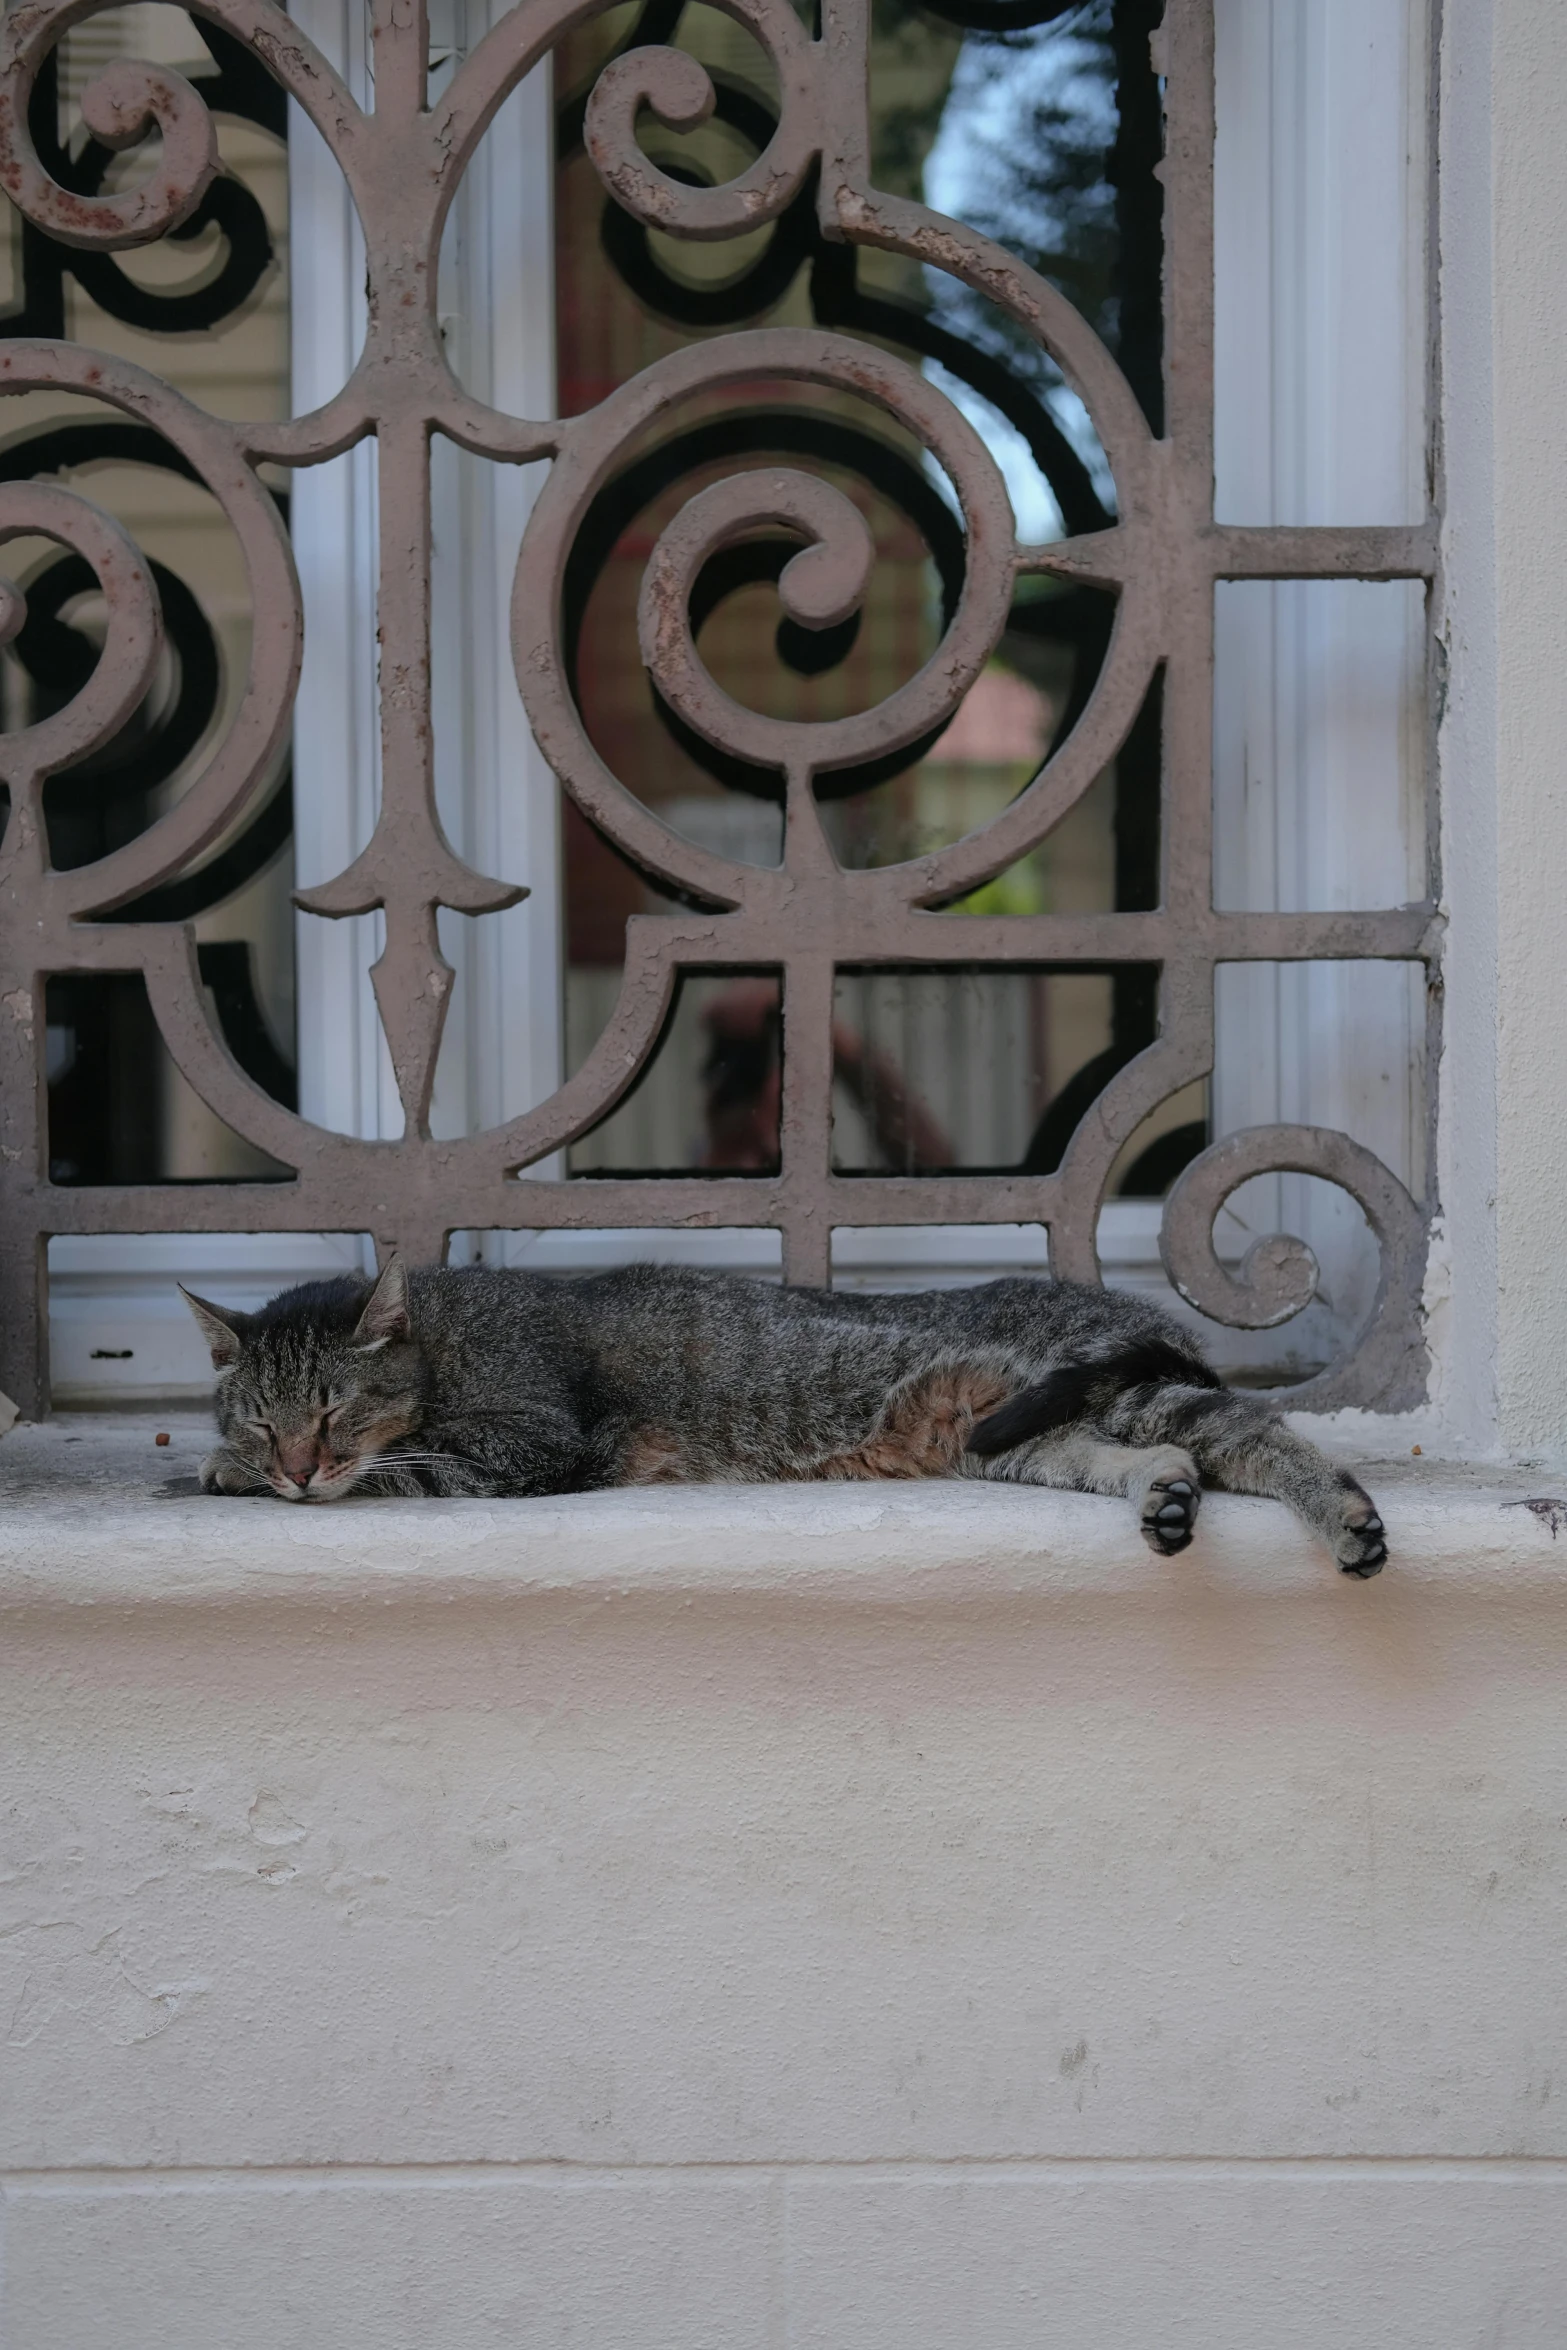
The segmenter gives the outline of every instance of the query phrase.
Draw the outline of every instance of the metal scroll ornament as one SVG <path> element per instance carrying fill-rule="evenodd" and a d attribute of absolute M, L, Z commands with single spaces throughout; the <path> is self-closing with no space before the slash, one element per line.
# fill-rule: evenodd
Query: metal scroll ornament
<path fill-rule="evenodd" d="M 0 481 L 0 539 L 42 534 L 92 570 L 110 614 L 102 658 L 66 707 L 0 741 L 11 812 L 0 853 L 0 1385 L 30 1410 L 43 1406 L 46 1239 L 61 1232 L 362 1229 L 429 1262 L 456 1229 L 688 1225 L 778 1228 L 790 1280 L 825 1280 L 834 1225 L 1029 1221 L 1047 1226 L 1058 1271 L 1096 1280 L 1095 1227 L 1112 1162 L 1145 1117 L 1212 1067 L 1214 969 L 1218 961 L 1429 957 L 1433 911 L 1236 914 L 1213 910 L 1208 840 L 1214 582 L 1227 578 L 1429 578 L 1432 528 L 1254 528 L 1214 523 L 1211 444 L 1213 60 L 1209 0 L 1171 0 L 1159 37 L 1165 82 L 1166 435 L 1156 439 L 1126 378 L 1082 316 L 1042 278 L 979 234 L 870 184 L 867 97 L 868 0 L 825 0 L 814 37 L 788 0 L 722 0 L 770 56 L 778 97 L 765 148 L 727 185 L 691 186 L 654 165 L 636 135 L 646 110 L 678 132 L 716 104 L 708 73 L 687 53 L 643 45 L 611 59 L 587 98 L 581 133 L 599 178 L 631 225 L 684 239 L 739 238 L 810 203 L 825 248 L 876 246 L 952 275 L 1034 338 L 1089 408 L 1116 482 L 1118 521 L 1055 545 L 1020 545 L 997 465 L 961 413 L 909 362 L 834 328 L 737 331 L 676 352 L 569 422 L 511 417 L 470 398 L 449 368 L 434 308 L 441 230 L 463 173 L 502 100 L 584 13 L 580 0 L 524 0 L 495 25 L 432 104 L 424 0 L 374 0 L 375 112 L 363 112 L 332 67 L 273 0 L 196 0 L 220 64 L 260 70 L 307 114 L 342 168 L 366 236 L 369 331 L 352 377 L 323 408 L 284 423 L 220 421 L 133 364 L 51 339 L 0 342 L 0 390 L 86 393 L 159 441 L 218 499 L 243 552 L 254 619 L 250 674 L 233 722 L 182 795 L 146 831 L 89 865 L 52 869 L 41 805 L 45 780 L 104 744 L 146 693 L 165 625 L 155 575 L 116 523 L 64 487 Z M 774 774 L 787 812 L 781 868 L 737 864 L 678 839 L 598 758 L 573 694 L 562 594 L 577 534 L 637 437 L 681 402 L 783 380 L 870 405 L 925 448 L 954 486 L 962 511 L 962 576 L 939 647 L 921 670 L 875 710 L 818 724 L 761 717 L 719 690 L 694 642 L 691 597 L 706 563 L 764 531 L 798 546 L 776 582 L 786 620 L 807 633 L 838 628 L 859 608 L 874 553 L 857 507 L 797 465 L 740 472 L 693 496 L 656 543 L 642 586 L 639 638 L 656 690 L 680 724 L 718 755 Z M 589 1060 L 551 1099 L 500 1128 L 451 1141 L 430 1136 L 428 1104 L 453 977 L 437 942 L 439 906 L 482 917 L 526 895 L 525 882 L 479 874 L 456 855 L 437 817 L 432 774 L 430 441 L 436 432 L 493 461 L 551 463 L 518 557 L 511 611 L 516 676 L 540 747 L 588 819 L 692 910 L 632 920 L 618 1008 Z M 373 433 L 378 440 L 381 811 L 364 853 L 299 903 L 326 919 L 384 910 L 385 947 L 372 978 L 407 1123 L 399 1141 L 356 1140 L 307 1123 L 245 1074 L 208 1016 L 193 935 L 166 894 L 192 861 L 255 812 L 275 781 L 299 670 L 304 618 L 286 532 L 257 467 L 320 464 Z M 951 905 L 1040 843 L 1114 755 L 1163 673 L 1165 874 L 1155 911 L 963 919 L 965 965 L 1157 965 L 1158 1034 L 1105 1084 L 1050 1174 L 844 1178 L 830 1167 L 834 969 L 951 964 Z M 817 782 L 920 742 L 946 721 L 986 662 L 1030 573 L 1112 592 L 1116 619 L 1088 705 L 1032 784 L 989 826 L 931 855 L 877 870 L 842 870 L 818 818 Z M 292 1182 L 51 1187 L 45 1162 L 42 989 L 52 974 L 139 971 L 174 1062 L 222 1120 L 291 1171 Z M 739 966 L 780 972 L 785 1036 L 781 1166 L 776 1176 L 556 1182 L 524 1172 L 604 1120 L 654 1052 L 680 973 Z M 1383 1287 L 1355 1354 L 1310 1385 L 1310 1402 L 1404 1402 L 1417 1387 L 1422 1214 L 1386 1169 L 1340 1135 L 1279 1127 L 1222 1142 L 1187 1169 L 1165 1217 L 1165 1260 L 1184 1294 L 1218 1320 L 1260 1326 L 1305 1303 L 1312 1274 L 1298 1243 L 1263 1243 L 1235 1279 L 1213 1256 L 1211 1221 L 1225 1193 L 1264 1168 L 1324 1175 L 1361 1201 L 1383 1247 Z M 32 229 L 93 260 L 180 232 L 218 184 L 214 125 L 198 88 L 163 64 L 116 62 L 85 94 L 87 129 L 109 151 L 161 134 L 157 163 L 128 187 L 68 187 L 34 137 L 34 94 L 66 29 L 96 12 L 93 0 L 31 0 L 0 27 L 0 179 Z M 7 589 L 0 631 L 23 626 L 22 596 Z"/>
<path fill-rule="evenodd" d="M 216 228 L 220 254 L 183 286 L 138 283 L 113 253 L 67 245 L 21 218 L 15 298 L 0 317 L 0 339 L 65 337 L 69 280 L 108 316 L 144 334 L 186 337 L 220 330 L 245 309 L 275 264 L 272 241 L 261 204 L 239 177 L 215 177 L 193 214 L 173 233 L 183 243 Z M 147 705 L 90 759 L 54 776 L 49 798 L 49 852 L 61 866 L 85 864 L 151 821 L 155 800 L 200 744 L 221 705 L 222 660 L 217 632 L 192 585 L 164 563 L 151 560 L 174 692 Z M 55 705 L 77 692 L 98 659 L 98 645 L 70 608 L 95 582 L 83 558 L 62 550 L 29 582 L 26 620 L 11 641 L 30 702 Z M 254 880 L 286 847 L 292 828 L 291 778 L 286 760 L 248 822 L 217 857 L 117 910 L 119 920 L 184 920 L 210 910 Z M 55 420 L 7 441 L 0 451 L 0 483 L 19 482 L 110 463 L 189 478 L 190 467 L 157 432 L 129 422 Z M 238 939 L 200 945 L 200 976 L 214 994 L 224 1038 L 240 1063 L 275 1099 L 296 1102 L 296 1072 L 275 1044 L 259 995 L 250 946 Z M 287 95 L 246 46 L 213 22 L 196 27 L 211 62 L 196 84 L 208 110 L 282 142 L 286 135 Z M 59 50 L 45 56 L 33 86 L 28 122 L 40 161 L 55 180 L 78 197 L 100 194 L 115 160 L 112 149 L 90 136 L 75 146 L 60 137 Z M 89 1026 L 102 1009 L 90 975 L 68 984 Z M 51 1145 L 50 1167 L 57 1180 L 80 1172 Z"/>

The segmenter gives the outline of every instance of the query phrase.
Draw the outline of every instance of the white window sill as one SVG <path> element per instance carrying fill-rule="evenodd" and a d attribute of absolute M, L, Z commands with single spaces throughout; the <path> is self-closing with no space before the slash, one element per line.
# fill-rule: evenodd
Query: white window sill
<path fill-rule="evenodd" d="M 1523 1503 L 1564 1489 L 1549 1473 L 1430 1461 L 1358 1461 L 1390 1525 L 1390 1570 L 1370 1587 L 1346 1581 L 1280 1504 L 1209 1494 L 1193 1549 L 1174 1562 L 1155 1559 L 1138 1538 L 1127 1503 L 1078 1494 L 953 1484 L 642 1489 L 532 1501 L 352 1501 L 321 1508 L 203 1497 L 189 1484 L 212 1435 L 204 1417 L 136 1414 L 69 1415 L 12 1431 L 0 1447 L 0 1507 L 5 1511 L 0 1606 L 225 1602 L 267 1596 L 327 1602 L 570 1593 L 682 1600 L 703 1592 L 846 1605 L 941 1607 L 1079 1595 L 1198 1603 L 1308 1595 L 1338 1606 L 1386 1605 L 1383 1595 L 1430 1582 L 1484 1584 L 1567 1580 L 1567 1543 Z"/>

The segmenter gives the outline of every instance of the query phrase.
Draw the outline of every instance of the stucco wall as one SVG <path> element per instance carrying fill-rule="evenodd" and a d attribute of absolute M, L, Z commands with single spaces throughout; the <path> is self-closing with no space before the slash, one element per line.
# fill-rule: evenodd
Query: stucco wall
<path fill-rule="evenodd" d="M 1189 1555 L 1155 1562 L 1113 1502 L 960 1488 L 629 1494 L 538 1504 L 367 1504 L 316 1512 L 148 1495 L 149 1472 L 190 1470 L 200 1434 L 127 1422 L 73 1446 L 69 1422 L 8 1437 L 0 1650 L 0 2084 L 5 2350 L 651 2350 L 952 2350 L 1557 2345 L 1567 2324 L 1566 1752 L 1567 1551 L 1514 1488 L 1380 1472 L 1396 1563 L 1373 1585 L 1346 1582 L 1274 1505 L 1215 1497 Z"/>
<path fill-rule="evenodd" d="M 0 1585 L 0 2344 L 17 2350 L 960 2350 L 1359 2350 L 1544 2350 L 1567 2339 L 1567 1525 L 1515 1505 L 1565 1489 L 1549 1470 L 1491 1489 L 1478 1475 L 1378 1472 L 1395 1558 L 1378 1583 L 1348 1586 L 1270 1505 L 1214 1500 L 1187 1558 L 1152 1562 L 1109 1503 L 997 1492 L 620 1496 L 523 1509 L 280 1511 L 147 1498 L 151 1429 L 126 1421 L 111 1438 L 63 1424 L 6 1438 Z M 1567 283 L 1567 11 L 1549 0 L 1447 0 L 1443 71 L 1443 406 L 1449 511 L 1442 814 L 1450 937 L 1435 1343 L 1442 1419 L 1456 1441 L 1558 1458 L 1567 1448 L 1567 1262 L 1561 1247 L 1564 788 L 1562 286 Z M 189 1468 L 197 1436 L 182 1427 L 157 1469 Z"/>
<path fill-rule="evenodd" d="M 1560 1461 L 1567 1449 L 1567 1253 L 1562 1244 L 1567 1115 L 1560 1009 L 1567 986 L 1567 933 L 1555 889 L 1567 855 L 1567 680 L 1560 619 L 1567 582 L 1567 436 L 1561 428 L 1567 357 L 1567 12 L 1553 0 L 1446 0 L 1442 34 L 1439 245 L 1446 576 L 1439 624 L 1447 660 L 1441 745 L 1443 884 L 1450 926 L 1444 965 L 1447 1046 L 1441 1076 L 1440 1198 L 1446 1233 L 1435 1258 L 1437 1402 L 1456 1438 Z"/>

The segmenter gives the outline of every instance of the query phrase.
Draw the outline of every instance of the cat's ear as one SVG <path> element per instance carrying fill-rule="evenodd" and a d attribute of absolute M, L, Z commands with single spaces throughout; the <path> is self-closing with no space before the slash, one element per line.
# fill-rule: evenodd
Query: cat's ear
<path fill-rule="evenodd" d="M 400 1258 L 394 1254 L 380 1275 L 363 1310 L 350 1342 L 354 1348 L 365 1352 L 392 1342 L 405 1342 L 412 1336 L 406 1271 Z"/>
<path fill-rule="evenodd" d="M 233 1309 L 224 1309 L 193 1294 L 181 1284 L 177 1284 L 192 1312 L 210 1349 L 213 1367 L 221 1375 L 235 1367 L 251 1317 Z"/>

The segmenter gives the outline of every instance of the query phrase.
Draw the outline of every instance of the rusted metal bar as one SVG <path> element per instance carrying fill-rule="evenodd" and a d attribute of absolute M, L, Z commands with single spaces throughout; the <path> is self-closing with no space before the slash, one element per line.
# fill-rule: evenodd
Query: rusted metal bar
<path fill-rule="evenodd" d="M 369 331 L 351 379 L 322 410 L 278 424 L 222 421 L 126 361 L 51 342 L 0 345 L 0 395 L 47 388 L 93 394 L 167 438 L 218 500 L 243 549 L 255 618 L 251 668 L 234 722 L 182 796 L 141 836 L 91 866 L 53 872 L 39 810 L 46 778 L 104 741 L 144 694 L 158 642 L 157 590 L 135 547 L 86 499 L 63 489 L 0 486 L 0 538 L 41 531 L 87 559 L 110 610 L 105 653 L 74 703 L 0 745 L 13 810 L 0 855 L 0 1384 L 30 1413 L 47 1405 L 45 1243 L 53 1233 L 361 1230 L 434 1258 L 453 1229 L 750 1225 L 780 1230 L 788 1279 L 825 1280 L 835 1225 L 1036 1222 L 1060 1271 L 1095 1280 L 1098 1214 L 1116 1157 L 1150 1112 L 1212 1069 L 1214 967 L 1227 960 L 1436 959 L 1440 927 L 1432 904 L 1381 911 L 1248 915 L 1214 910 L 1210 832 L 1214 582 L 1242 578 L 1431 578 L 1435 528 L 1239 528 L 1213 518 L 1212 0 L 1170 0 L 1157 41 L 1166 84 L 1166 437 L 1155 439 L 1122 372 L 1080 313 L 1043 279 L 975 232 L 870 184 L 866 0 L 826 0 L 814 39 L 790 0 L 722 0 L 773 60 L 780 116 L 769 147 L 727 186 L 694 188 L 659 171 L 636 136 L 644 107 L 679 129 L 703 119 L 714 91 L 693 57 L 653 45 L 607 66 L 587 107 L 585 139 L 601 181 L 638 222 L 676 237 L 723 241 L 780 216 L 816 170 L 822 230 L 950 272 L 1000 306 L 1049 352 L 1091 413 L 1117 483 L 1117 524 L 1058 546 L 1019 546 L 1002 477 L 980 437 L 932 382 L 876 345 L 822 330 L 744 331 L 683 348 L 569 422 L 508 417 L 473 400 L 452 376 L 434 309 L 440 235 L 462 173 L 507 93 L 591 7 L 578 0 L 519 0 L 429 104 L 424 0 L 374 0 L 375 110 L 367 115 L 274 0 L 192 0 L 196 12 L 244 40 L 309 116 L 342 167 L 366 233 Z M 663 533 L 647 566 L 639 618 L 644 658 L 663 698 L 706 741 L 787 779 L 782 868 L 746 866 L 681 840 L 602 763 L 568 683 L 560 589 L 576 533 L 632 441 L 685 401 L 783 379 L 869 402 L 931 453 L 957 488 L 966 540 L 962 598 L 932 659 L 876 710 L 810 725 L 760 717 L 717 689 L 693 641 L 690 592 L 710 555 L 766 525 L 800 542 L 778 585 L 785 613 L 805 627 L 831 626 L 858 607 L 874 557 L 863 521 L 837 490 L 793 467 L 740 473 L 697 494 Z M 407 1120 L 401 1140 L 373 1143 L 323 1131 L 261 1093 L 213 1029 L 186 929 L 97 920 L 199 858 L 265 786 L 290 719 L 304 620 L 288 545 L 256 466 L 318 464 L 373 433 L 379 441 L 382 802 L 372 840 L 351 868 L 299 899 L 323 918 L 385 910 L 375 992 Z M 497 1130 L 444 1141 L 429 1134 L 429 1097 L 453 977 L 436 939 L 439 906 L 483 917 L 526 893 L 465 866 L 443 834 L 434 801 L 430 673 L 430 442 L 436 431 L 492 462 L 552 461 L 517 562 L 511 623 L 518 680 L 539 745 L 590 822 L 699 911 L 631 921 L 618 1007 L 586 1064 L 548 1101 Z M 1099 1094 L 1053 1175 L 846 1176 L 831 1168 L 833 982 L 843 968 L 1127 965 L 1159 967 L 1159 1034 Z M 869 872 L 839 868 L 816 813 L 815 778 L 919 741 L 949 718 L 995 648 L 1023 573 L 1100 585 L 1117 597 L 1109 650 L 1082 718 L 1027 791 L 983 830 L 927 856 Z M 48 975 L 139 970 L 175 1063 L 221 1119 L 292 1173 L 278 1183 L 59 1188 L 48 1181 L 42 1029 Z M 774 969 L 783 985 L 782 1167 L 776 1176 L 542 1182 L 522 1172 L 603 1122 L 655 1052 L 681 972 Z M 1417 1304 L 1427 1218 L 1387 1170 L 1344 1136 L 1279 1126 L 1222 1141 L 1188 1168 L 1168 1202 L 1163 1244 L 1172 1279 L 1205 1314 L 1253 1328 L 1301 1309 L 1313 1277 L 1300 1243 L 1267 1241 L 1233 1277 L 1212 1253 L 1213 1216 L 1236 1183 L 1271 1169 L 1321 1174 L 1361 1202 L 1383 1251 L 1378 1303 L 1353 1354 L 1299 1392 L 1301 1402 L 1402 1403 L 1423 1378 Z M 162 157 L 139 189 L 82 199 L 48 179 L 27 132 L 28 105 L 42 61 L 96 0 L 28 0 L 0 25 L 0 183 L 37 228 L 90 250 L 142 246 L 189 219 L 218 166 L 212 124 L 194 87 L 166 66 L 116 64 L 83 100 L 94 134 L 123 146 L 157 125 Z M 1160 668 L 1164 675 L 1163 890 L 1155 911 L 1084 916 L 981 917 L 941 913 L 1041 843 L 1121 747 Z M 19 597 L 5 591 L 0 631 L 20 625 Z"/>

